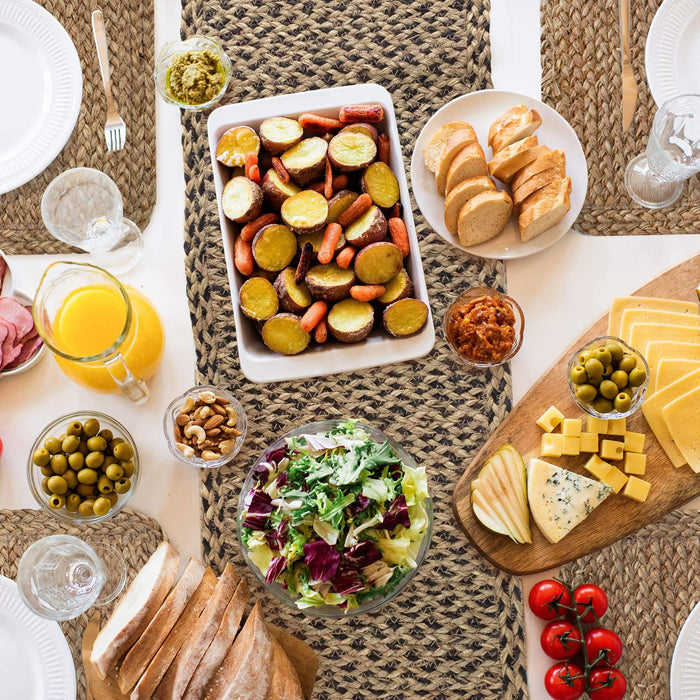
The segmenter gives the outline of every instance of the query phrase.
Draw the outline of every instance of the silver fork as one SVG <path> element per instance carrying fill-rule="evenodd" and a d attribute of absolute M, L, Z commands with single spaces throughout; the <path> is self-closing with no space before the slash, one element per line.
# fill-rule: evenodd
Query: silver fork
<path fill-rule="evenodd" d="M 124 146 L 126 137 L 126 126 L 123 120 L 119 117 L 112 94 L 106 34 L 104 26 L 103 14 L 101 10 L 95 10 L 92 14 L 92 22 L 93 34 L 97 49 L 100 69 L 106 96 L 107 108 L 107 117 L 104 131 L 108 152 L 121 150 Z"/>

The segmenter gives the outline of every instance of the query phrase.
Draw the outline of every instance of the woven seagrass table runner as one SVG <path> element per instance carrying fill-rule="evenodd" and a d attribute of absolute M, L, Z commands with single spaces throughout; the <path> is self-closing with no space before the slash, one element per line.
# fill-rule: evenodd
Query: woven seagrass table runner
<path fill-rule="evenodd" d="M 303 381 L 256 385 L 245 380 L 240 370 L 206 135 L 205 114 L 184 113 L 183 124 L 186 184 L 186 262 L 189 297 L 201 378 L 236 392 L 249 415 L 248 440 L 231 466 L 204 473 L 202 538 L 205 559 L 219 571 L 227 561 L 244 567 L 236 535 L 235 514 L 238 495 L 246 471 L 273 438 L 308 421 L 344 417 L 364 418 L 389 433 L 428 469 L 435 508 L 434 536 L 426 561 L 407 590 L 375 614 L 337 621 L 318 620 L 280 605 L 248 577 L 269 618 L 312 644 L 320 659 L 315 699 L 481 698 L 488 700 L 523 698 L 527 696 L 520 579 L 499 573 L 477 555 L 456 525 L 451 510 L 452 489 L 470 456 L 510 408 L 510 376 L 504 368 L 484 374 L 467 374 L 451 360 L 441 336 L 430 356 L 419 361 Z M 427 2 L 288 2 L 183 0 L 183 36 L 200 33 L 219 37 L 234 62 L 235 75 L 226 100 L 234 103 L 280 94 L 369 81 L 382 84 L 393 95 L 406 168 L 418 132 L 435 110 L 456 96 L 489 86 L 488 4 L 446 0 Z M 458 292 L 477 282 L 504 288 L 504 264 L 468 257 L 433 234 L 415 210 L 421 252 L 435 320 Z"/>
<path fill-rule="evenodd" d="M 607 0 L 541 0 L 542 41 L 542 98 L 565 117 L 576 131 L 585 151 L 589 173 L 587 199 L 574 227 L 585 234 L 600 235 L 694 233 L 700 232 L 700 178 L 695 176 L 685 183 L 683 195 L 673 206 L 655 212 L 638 205 L 627 194 L 624 184 L 624 171 L 630 159 L 645 150 L 656 107 L 647 84 L 644 60 L 645 45 L 649 27 L 661 0 L 635 0 L 631 6 L 631 54 L 635 77 L 639 91 L 635 115 L 629 131 L 625 133 L 622 128 L 622 87 L 618 3 Z"/>
<path fill-rule="evenodd" d="M 64 27 L 74 42 L 81 64 L 83 76 L 83 92 L 81 109 L 74 131 L 60 154 L 43 172 L 27 183 L 0 196 L 0 247 L 6 254 L 56 254 L 77 250 L 53 238 L 43 226 L 40 208 L 41 197 L 48 184 L 63 171 L 76 167 L 90 167 L 103 171 L 115 181 L 121 192 L 124 203 L 124 215 L 132 220 L 142 229 L 148 224 L 156 196 L 155 141 L 155 87 L 153 79 L 154 25 L 152 0 L 101 0 L 91 3 L 80 0 L 38 0 Z M 106 104 L 91 25 L 91 11 L 99 7 L 103 10 L 108 43 L 113 93 L 121 116 L 126 123 L 127 133 L 125 148 L 108 154 L 104 134 Z"/>
<path fill-rule="evenodd" d="M 693 511 L 674 511 L 661 520 L 606 548 L 564 566 L 560 571 L 561 579 L 573 585 L 589 582 L 598 584 L 606 591 L 610 606 L 601 624 L 618 632 L 625 648 L 619 667 L 626 676 L 629 700 L 645 700 L 670 698 L 669 677 L 672 656 L 679 633 L 689 613 L 700 600 L 700 513 Z"/>
<path fill-rule="evenodd" d="M 104 543 L 112 546 L 122 554 L 127 566 L 127 586 L 165 537 L 158 522 L 139 513 L 126 510 L 101 523 L 76 526 L 60 523 L 48 513 L 30 509 L 15 510 L 0 510 L 0 574 L 14 580 L 17 573 L 17 566 L 22 555 L 31 544 L 43 537 L 56 534 L 67 534 L 79 537 L 89 543 Z M 81 649 L 83 632 L 95 608 L 74 619 L 60 624 L 73 654 L 77 679 L 77 697 L 81 700 L 86 697 Z M 103 625 L 117 601 L 99 608 Z"/>

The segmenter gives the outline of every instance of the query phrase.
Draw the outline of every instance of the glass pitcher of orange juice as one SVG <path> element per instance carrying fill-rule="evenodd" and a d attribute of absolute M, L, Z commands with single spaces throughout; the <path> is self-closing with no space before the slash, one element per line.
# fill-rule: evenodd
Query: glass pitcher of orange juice
<path fill-rule="evenodd" d="M 164 332 L 158 313 L 146 297 L 134 289 L 123 285 L 112 275 L 103 269 L 86 263 L 57 262 L 49 265 L 42 278 L 33 305 L 33 314 L 37 330 L 53 354 L 62 371 L 74 381 L 91 390 L 104 393 L 123 393 L 136 404 L 148 400 L 149 391 L 144 381 L 152 376 L 158 368 L 164 349 Z"/>

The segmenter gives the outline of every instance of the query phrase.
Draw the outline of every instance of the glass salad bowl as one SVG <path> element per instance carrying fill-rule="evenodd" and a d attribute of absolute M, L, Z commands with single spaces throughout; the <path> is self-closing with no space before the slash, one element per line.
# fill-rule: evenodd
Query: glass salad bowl
<path fill-rule="evenodd" d="M 338 618 L 374 611 L 387 603 L 407 587 L 425 558 L 432 535 L 433 511 L 424 471 L 404 449 L 382 431 L 363 421 L 327 420 L 303 425 L 278 438 L 264 451 L 246 477 L 239 499 L 237 515 L 238 537 L 244 557 L 253 574 L 276 600 L 314 616 Z M 391 529 L 382 529 L 380 524 L 391 521 Z"/>

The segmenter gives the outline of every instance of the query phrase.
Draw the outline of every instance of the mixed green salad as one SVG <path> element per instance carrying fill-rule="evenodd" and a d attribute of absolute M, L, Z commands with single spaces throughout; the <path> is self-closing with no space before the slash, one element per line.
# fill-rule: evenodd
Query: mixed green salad
<path fill-rule="evenodd" d="M 245 496 L 242 514 L 242 540 L 252 561 L 263 574 L 268 583 L 277 582 L 297 597 L 297 607 L 338 606 L 348 611 L 371 599 L 388 595 L 409 571 L 417 566 L 416 558 L 429 526 L 426 505 L 428 494 L 425 467 L 412 468 L 404 464 L 389 443 L 379 444 L 352 419 L 326 432 L 286 438 L 284 446 L 268 453 L 255 468 L 253 486 Z"/>

